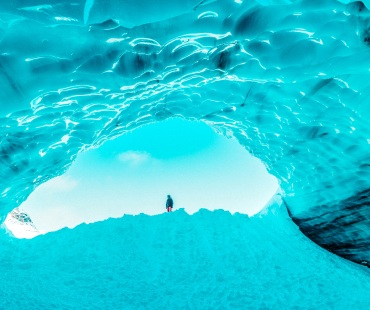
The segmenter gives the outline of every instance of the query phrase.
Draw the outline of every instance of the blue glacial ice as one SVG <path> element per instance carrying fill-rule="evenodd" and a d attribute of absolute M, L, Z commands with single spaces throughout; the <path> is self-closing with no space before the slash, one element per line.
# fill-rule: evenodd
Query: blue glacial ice
<path fill-rule="evenodd" d="M 2 219 L 25 200 L 37 186 L 65 172 L 80 153 L 146 124 L 172 117 L 203 121 L 226 137 L 235 137 L 250 153 L 263 161 L 268 171 L 279 180 L 283 203 L 293 221 L 308 238 L 329 251 L 360 264 L 370 265 L 370 123 L 369 119 L 370 21 L 370 1 L 262 0 L 176 1 L 133 1 L 77 0 L 72 2 L 60 0 L 31 0 L 27 1 L 1 1 L 0 6 L 0 114 L 1 148 L 0 215 Z M 30 240 L 34 253 L 26 254 L 39 259 L 35 253 L 42 252 L 44 242 L 53 246 L 53 253 L 65 245 L 69 231 Z M 319 257 L 347 271 L 350 278 L 360 266 L 356 267 L 311 245 L 310 252 L 303 252 L 308 262 Z M 30 264 L 21 265 L 21 250 L 13 249 L 4 266 L 18 266 L 20 271 L 35 267 Z M 298 246 L 293 252 L 285 235 L 280 239 L 289 255 L 300 255 Z M 10 246 L 26 247 L 25 241 L 5 242 Z M 234 299 L 244 294 L 233 289 Z M 324 284 L 316 287 L 318 293 L 326 289 Z M 275 294 L 278 287 L 269 289 L 266 293 Z M 141 245 L 136 248 L 141 251 L 146 245 L 144 238 Z M 163 270 L 153 270 L 153 279 Z M 74 255 L 62 254 L 57 261 Z M 338 270 L 338 277 L 344 280 L 345 274 Z M 306 240 L 296 232 L 298 241 Z M 64 265 L 63 270 L 71 270 L 72 266 Z M 321 274 L 320 279 L 326 281 L 326 275 Z M 245 265 L 252 256 L 246 256 Z M 51 269 L 57 262 L 52 260 Z"/>

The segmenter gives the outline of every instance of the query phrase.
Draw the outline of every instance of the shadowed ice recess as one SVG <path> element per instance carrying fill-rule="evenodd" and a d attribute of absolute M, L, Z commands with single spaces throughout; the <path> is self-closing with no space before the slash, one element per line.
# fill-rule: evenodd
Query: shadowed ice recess
<path fill-rule="evenodd" d="M 262 160 L 268 171 L 279 180 L 282 200 L 289 215 L 307 237 L 324 248 L 354 262 L 368 265 L 370 261 L 370 105 L 369 101 L 370 89 L 370 1 L 263 0 L 259 1 L 225 0 L 183 1 L 95 1 L 32 0 L 28 1 L 1 1 L 0 6 L 0 129 L 1 133 L 0 158 L 0 214 L 3 218 L 26 199 L 37 186 L 58 175 L 62 175 L 80 153 L 143 125 L 174 117 L 202 121 L 227 137 L 234 137 L 254 156 Z M 306 261 L 333 259 L 345 277 L 368 277 L 362 281 L 365 288 L 369 279 L 364 268 L 338 258 L 310 243 L 310 250 L 304 253 Z M 12 247 L 4 268 L 15 277 L 22 268 L 25 277 L 31 265 L 21 265 L 23 241 L 12 241 L 3 236 L 4 243 Z M 52 240 L 53 253 L 66 246 L 64 236 L 73 232 L 64 231 L 28 241 L 35 256 L 44 251 L 43 240 Z M 239 283 L 230 290 L 237 301 L 229 308 L 243 308 L 244 299 L 236 297 L 253 291 L 240 291 Z M 280 240 L 287 257 L 302 249 L 290 247 L 290 241 L 284 234 Z M 326 274 L 319 276 L 323 284 L 317 288 L 318 294 L 327 290 Z M 358 300 L 364 301 L 360 306 L 366 309 L 366 293 L 359 288 Z M 210 307 L 209 303 L 183 306 L 188 309 Z M 295 241 L 309 242 L 296 230 Z M 278 288 L 264 287 L 260 289 L 275 295 Z M 56 264 L 51 257 L 34 264 Z M 189 255 L 189 263 L 197 253 L 196 247 Z M 252 256 L 246 256 L 243 266 L 247 266 Z M 250 238 L 248 229 L 239 238 Z M 65 265 L 65 271 L 80 266 Z M 279 227 L 278 220 L 267 225 Z M 299 308 L 299 299 L 290 301 Z M 110 221 L 94 227 L 110 226 Z M 241 275 L 246 271 L 241 267 L 236 274 Z M 172 249 L 182 245 L 173 241 Z M 135 278 L 127 275 L 123 283 Z M 95 259 L 93 254 L 89 263 L 93 266 Z M 217 253 L 226 249 L 220 244 Z M 163 271 L 153 269 L 154 276 Z M 264 235 L 263 242 L 269 242 L 268 236 Z M 121 268 L 130 268 L 132 261 Z M 146 248 L 144 242 L 136 247 Z M 272 305 L 260 303 L 261 308 Z M 276 277 L 287 275 L 277 272 Z"/>

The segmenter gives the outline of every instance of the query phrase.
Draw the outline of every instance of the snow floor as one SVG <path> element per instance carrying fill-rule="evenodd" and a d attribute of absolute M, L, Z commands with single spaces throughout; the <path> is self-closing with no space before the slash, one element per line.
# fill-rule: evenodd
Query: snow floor
<path fill-rule="evenodd" d="M 72 229 L 65 229 L 27 240 L 11 238 L 3 230 L 0 239 L 0 270 L 1 274 L 0 309 L 229 309 L 370 309 L 370 269 L 354 264 L 324 250 L 303 236 L 277 201 L 261 214 L 251 218 L 239 213 L 233 215 L 226 211 L 220 210 L 213 212 L 203 209 L 191 216 L 182 210 L 153 216 L 144 215 L 132 216 L 126 215 L 119 219 L 112 219 L 88 225 L 84 224 Z"/>

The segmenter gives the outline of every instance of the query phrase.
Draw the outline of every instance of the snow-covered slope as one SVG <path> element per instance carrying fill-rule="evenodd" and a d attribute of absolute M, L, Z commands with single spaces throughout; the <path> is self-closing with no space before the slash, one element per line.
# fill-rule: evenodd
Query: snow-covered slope
<path fill-rule="evenodd" d="M 9 309 L 212 309 L 370 309 L 370 276 L 369 269 L 343 259 L 319 247 L 304 236 L 293 223 L 284 209 L 274 204 L 262 214 L 251 218 L 241 214 L 232 215 L 225 211 L 208 211 L 203 209 L 191 216 L 180 210 L 155 216 L 140 215 L 130 216 L 87 225 L 81 225 L 72 230 L 66 229 L 40 236 L 30 240 L 20 239 L 11 239 L 5 234 L 1 236 L 0 269 L 0 309 Z"/>
<path fill-rule="evenodd" d="M 3 223 L 3 227 L 12 235 L 17 238 L 33 238 L 41 233 L 36 227 L 27 213 L 26 214 L 22 209 L 17 208 L 10 212 Z"/>

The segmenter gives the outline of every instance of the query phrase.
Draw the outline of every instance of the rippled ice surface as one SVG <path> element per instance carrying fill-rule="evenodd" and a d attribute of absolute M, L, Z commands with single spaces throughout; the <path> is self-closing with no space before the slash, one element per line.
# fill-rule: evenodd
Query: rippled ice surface
<path fill-rule="evenodd" d="M 222 210 L 212 212 L 203 209 L 191 216 L 180 210 L 171 214 L 126 216 L 120 219 L 111 219 L 103 222 L 79 226 L 73 230 L 65 229 L 29 240 L 11 240 L 5 235 L 1 236 L 2 250 L 0 255 L 1 289 L 0 308 L 7 309 L 208 309 L 370 309 L 370 270 L 345 260 L 322 249 L 303 236 L 276 199 L 265 215 L 251 218 L 241 214 L 232 215 Z"/>

